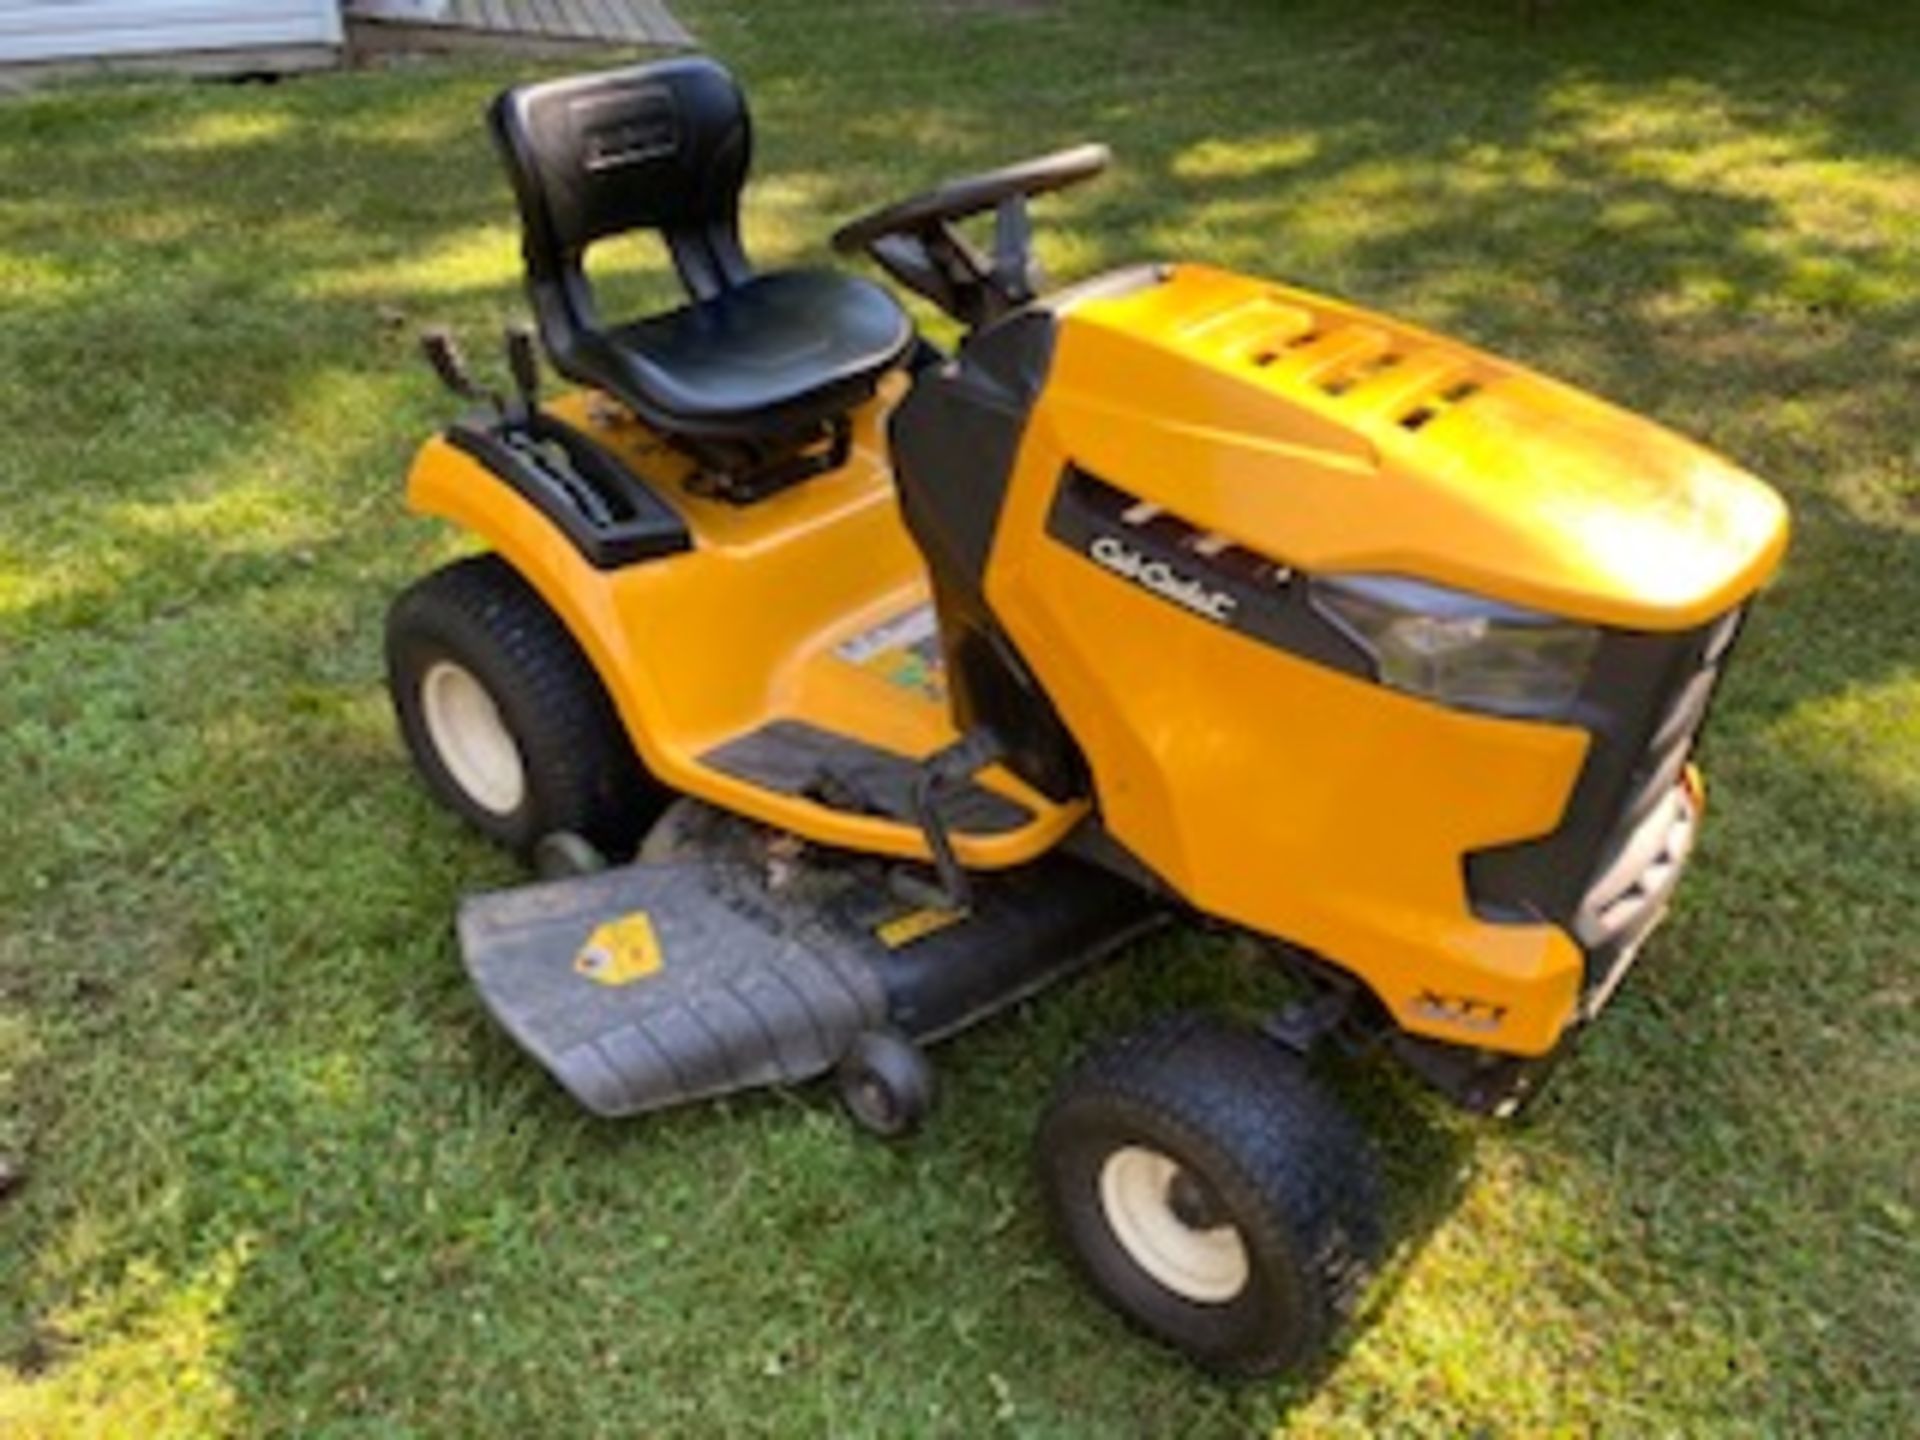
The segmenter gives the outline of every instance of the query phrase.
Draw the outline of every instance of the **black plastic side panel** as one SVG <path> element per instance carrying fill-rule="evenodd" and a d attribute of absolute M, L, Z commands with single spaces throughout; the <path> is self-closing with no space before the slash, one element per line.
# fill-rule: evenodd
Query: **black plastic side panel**
<path fill-rule="evenodd" d="M 528 416 L 497 420 L 468 419 L 448 429 L 447 441 L 474 458 L 547 517 L 596 569 L 608 570 L 689 550 L 693 539 L 684 521 L 647 483 L 586 436 L 541 411 Z"/>
<path fill-rule="evenodd" d="M 891 1022 L 917 1040 L 937 1040 L 1099 959 L 1114 947 L 1162 922 L 1166 916 L 1143 892 L 1119 877 L 1055 856 L 1017 871 L 998 874 L 979 882 L 976 906 L 967 919 L 893 951 L 877 967 Z"/>
<path fill-rule="evenodd" d="M 1133 584 L 1174 608 L 1346 674 L 1372 680 L 1375 669 L 1365 652 L 1321 615 L 1308 599 L 1308 586 L 1287 567 L 1237 544 L 1204 553 L 1194 547 L 1202 534 L 1193 526 L 1164 509 L 1136 524 L 1126 518 L 1138 500 L 1115 486 L 1070 464 L 1061 478 L 1046 520 L 1047 534 L 1109 573 L 1117 584 Z"/>
<path fill-rule="evenodd" d="M 988 556 L 1025 428 L 1051 364 L 1057 324 L 1050 313 L 1028 309 L 969 339 L 955 359 L 924 371 L 890 419 L 889 433 L 905 515 L 936 573 L 970 577 L 976 589 L 983 581 Z"/>
<path fill-rule="evenodd" d="M 1042 687 L 983 605 L 974 604 L 968 596 L 951 596 L 936 576 L 935 599 L 942 618 L 942 641 L 956 721 L 962 732 L 989 729 L 1002 745 L 1009 768 L 1054 801 L 1064 801 L 1087 793 L 1088 773 L 1082 756 Z"/>
<path fill-rule="evenodd" d="M 986 727 L 1001 740 L 1014 772 L 1056 801 L 1085 792 L 1085 763 L 1041 687 L 991 614 L 984 595 L 985 576 L 996 529 L 1025 429 L 1051 365 L 1057 322 L 1045 308 L 1033 307 L 1011 316 L 970 338 L 955 359 L 924 369 L 890 420 L 890 436 L 903 515 L 931 571 L 956 718 L 963 731 Z"/>

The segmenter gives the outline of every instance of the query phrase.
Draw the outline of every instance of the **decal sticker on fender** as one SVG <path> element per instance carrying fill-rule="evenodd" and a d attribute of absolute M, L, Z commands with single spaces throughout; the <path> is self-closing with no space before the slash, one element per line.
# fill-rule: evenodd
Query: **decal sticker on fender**
<path fill-rule="evenodd" d="M 899 688 L 911 690 L 933 701 L 944 699 L 943 677 L 936 616 L 931 604 L 923 604 L 839 642 L 834 651 L 838 658 Z"/>
<path fill-rule="evenodd" d="M 836 648 L 836 655 L 852 664 L 865 665 L 890 651 L 911 649 L 934 638 L 937 632 L 935 615 L 931 604 L 922 604 L 844 640 Z"/>

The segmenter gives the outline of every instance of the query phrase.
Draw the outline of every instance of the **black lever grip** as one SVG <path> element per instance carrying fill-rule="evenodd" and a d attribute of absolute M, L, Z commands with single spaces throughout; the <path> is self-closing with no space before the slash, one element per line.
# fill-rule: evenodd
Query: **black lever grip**
<path fill-rule="evenodd" d="M 452 332 L 444 327 L 435 327 L 422 332 L 420 339 L 422 352 L 442 384 L 453 393 L 465 399 L 480 401 L 494 398 L 474 381 Z"/>
<path fill-rule="evenodd" d="M 540 385 L 540 368 L 532 330 L 523 324 L 508 326 L 505 332 L 505 346 L 509 368 L 518 398 L 528 411 L 535 409 Z"/>

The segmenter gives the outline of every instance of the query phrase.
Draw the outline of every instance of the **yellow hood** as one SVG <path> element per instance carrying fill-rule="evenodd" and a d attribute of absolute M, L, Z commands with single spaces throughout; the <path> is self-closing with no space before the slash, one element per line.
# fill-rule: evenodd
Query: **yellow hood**
<path fill-rule="evenodd" d="M 1404 573 L 1564 616 L 1629 628 L 1663 630 L 1692 627 L 1740 602 L 1772 573 L 1787 542 L 1787 510 L 1771 488 L 1705 449 L 1649 421 L 1475 349 L 1318 296 L 1198 266 L 1178 266 L 1161 285 L 1067 307 L 1046 397 L 1036 418 L 1069 456 L 1110 483 L 1273 559 L 1312 572 Z"/>

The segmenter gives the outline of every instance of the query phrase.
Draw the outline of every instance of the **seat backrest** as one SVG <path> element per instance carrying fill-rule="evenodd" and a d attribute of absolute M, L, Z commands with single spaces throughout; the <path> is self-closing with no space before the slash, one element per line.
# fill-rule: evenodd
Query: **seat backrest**
<path fill-rule="evenodd" d="M 751 128 L 744 96 L 730 74 L 714 60 L 695 56 L 517 87 L 498 96 L 488 116 L 518 199 L 530 288 L 550 348 L 569 339 L 551 327 L 597 327 L 581 260 L 594 241 L 648 228 L 663 233 L 683 283 L 694 297 L 702 300 L 743 282 L 753 274 L 739 242 L 738 201 L 750 163 Z"/>

